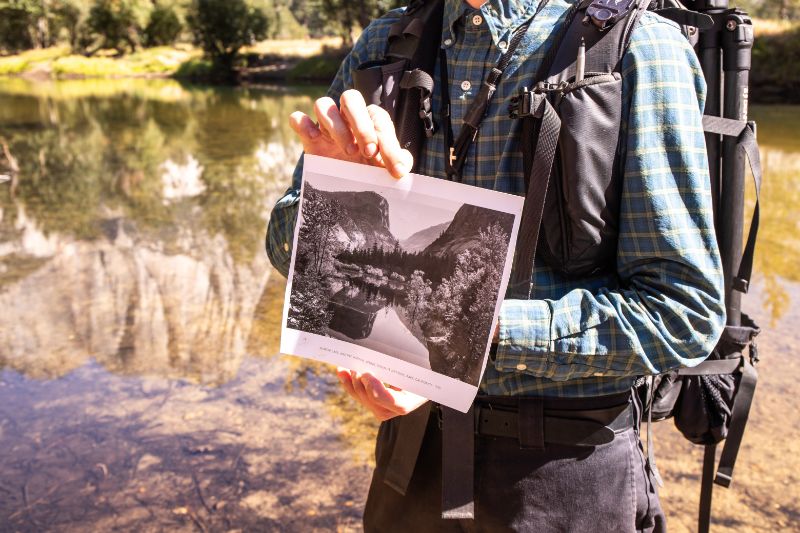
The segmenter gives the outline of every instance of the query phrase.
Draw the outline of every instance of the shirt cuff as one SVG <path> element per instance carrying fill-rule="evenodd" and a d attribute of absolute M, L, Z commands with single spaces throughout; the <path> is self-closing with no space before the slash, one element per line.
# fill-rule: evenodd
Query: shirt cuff
<path fill-rule="evenodd" d="M 549 303 L 544 300 L 503 300 L 498 320 L 499 325 L 497 353 L 494 362 L 495 368 L 501 372 L 522 372 L 540 376 L 547 375 L 549 368 L 548 354 L 551 350 L 551 333 L 552 313 Z"/>

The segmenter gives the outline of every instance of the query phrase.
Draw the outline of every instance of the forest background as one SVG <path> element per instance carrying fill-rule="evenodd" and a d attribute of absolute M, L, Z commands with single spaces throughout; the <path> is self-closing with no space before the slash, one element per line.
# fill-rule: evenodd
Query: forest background
<path fill-rule="evenodd" d="M 400 0 L 0 0 L 0 75 L 19 75 L 36 78 L 115 77 L 169 77 L 230 83 L 284 80 L 328 83 L 341 59 L 363 28 L 378 15 L 406 3 Z M 756 34 L 751 77 L 751 100 L 763 102 L 800 102 L 800 0 L 737 0 L 729 4 L 746 10 L 753 18 Z"/>

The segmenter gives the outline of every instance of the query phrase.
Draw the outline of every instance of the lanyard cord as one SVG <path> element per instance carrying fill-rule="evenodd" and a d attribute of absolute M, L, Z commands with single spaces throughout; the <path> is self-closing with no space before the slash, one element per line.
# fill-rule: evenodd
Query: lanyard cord
<path fill-rule="evenodd" d="M 453 135 L 452 128 L 446 53 L 445 49 L 440 49 L 440 86 L 445 126 L 445 166 L 448 178 L 453 181 L 462 182 L 462 171 L 468 150 L 476 138 L 479 128 L 494 94 L 497 86 L 515 51 L 533 20 L 549 2 L 549 0 L 541 0 L 534 14 L 513 33 L 506 52 L 502 54 L 496 66 L 491 70 L 465 115 L 458 138 L 452 143 Z"/>
<path fill-rule="evenodd" d="M 469 148 L 477 136 L 478 130 L 501 77 L 510 62 L 514 52 L 524 36 L 533 20 L 542 10 L 550 0 L 541 0 L 534 14 L 513 33 L 507 50 L 501 57 L 484 82 L 479 93 L 473 101 L 464 118 L 459 136 L 453 145 L 453 138 L 446 51 L 440 48 L 440 91 L 442 103 L 442 122 L 447 125 L 444 129 L 445 169 L 449 180 L 461 182 L 463 168 Z M 556 52 L 574 16 L 587 0 L 579 0 L 572 5 L 553 44 L 547 52 L 536 74 L 536 81 L 547 75 L 555 59 Z"/>

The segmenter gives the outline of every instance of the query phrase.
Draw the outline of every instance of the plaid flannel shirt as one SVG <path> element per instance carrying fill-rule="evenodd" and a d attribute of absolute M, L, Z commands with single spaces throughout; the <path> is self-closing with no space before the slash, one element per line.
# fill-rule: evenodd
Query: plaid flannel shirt
<path fill-rule="evenodd" d="M 623 120 L 621 126 L 624 173 L 616 273 L 570 280 L 537 261 L 533 273 L 533 292 L 530 300 L 504 299 L 499 319 L 500 339 L 495 359 L 489 362 L 481 384 L 483 394 L 582 397 L 619 393 L 630 388 L 636 377 L 700 363 L 712 350 L 725 323 L 722 268 L 712 222 L 710 186 L 701 116 L 704 104 L 705 84 L 696 55 L 676 25 L 648 11 L 632 31 L 629 47 L 623 58 Z M 562 24 L 571 1 L 551 0 L 530 25 L 502 79 L 465 164 L 464 183 L 524 195 L 524 183 L 519 141 L 519 124 L 507 116 L 508 101 L 521 87 L 529 86 L 557 28 Z M 442 45 L 447 55 L 452 122 L 455 136 L 473 97 L 507 45 L 513 31 L 533 15 L 537 0 L 491 0 L 476 10 L 460 0 L 445 0 Z M 302 173 L 302 157 L 288 191 L 272 211 L 267 238 L 268 252 L 273 265 L 286 275 L 288 269 Z M 382 58 L 390 25 L 397 19 L 399 11 L 392 11 L 367 27 L 341 67 L 328 93 L 335 101 L 352 83 L 352 72 L 361 62 Z M 421 156 L 420 173 L 445 179 L 443 135 L 440 131 L 429 140 Z M 434 117 L 440 117 L 440 98 L 436 89 L 433 102 Z"/>

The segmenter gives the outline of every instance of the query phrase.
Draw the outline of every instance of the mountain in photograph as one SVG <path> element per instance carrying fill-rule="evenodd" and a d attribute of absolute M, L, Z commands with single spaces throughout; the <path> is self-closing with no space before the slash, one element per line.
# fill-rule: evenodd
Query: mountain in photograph
<path fill-rule="evenodd" d="M 493 223 L 497 223 L 507 234 L 511 234 L 514 216 L 498 216 L 497 212 L 468 204 L 463 204 L 455 215 L 453 220 L 442 234 L 424 249 L 424 253 L 440 256 L 447 255 L 455 255 L 473 247 L 479 242 L 479 234 Z"/>
<path fill-rule="evenodd" d="M 432 243 L 447 229 L 451 222 L 445 222 L 419 231 L 400 242 L 401 248 L 409 253 L 417 253 L 422 251 Z"/>
<path fill-rule="evenodd" d="M 398 241 L 389 228 L 389 206 L 387 200 L 380 195 L 371 191 L 355 192 L 349 191 L 337 192 L 325 191 L 317 189 L 307 182 L 304 187 L 329 200 L 335 200 L 342 208 L 343 212 L 338 220 L 337 240 L 346 243 L 351 247 L 360 248 L 370 248 L 377 243 L 378 248 L 393 249 Z"/>

